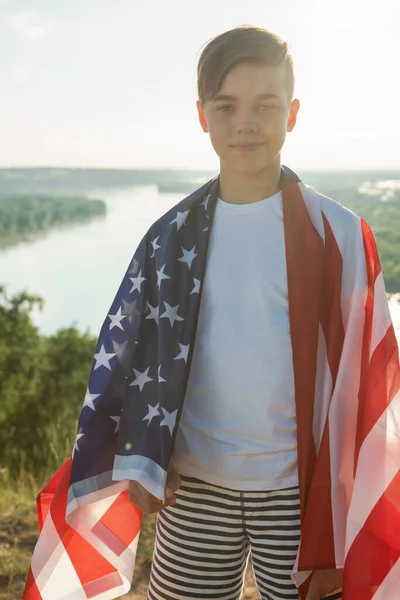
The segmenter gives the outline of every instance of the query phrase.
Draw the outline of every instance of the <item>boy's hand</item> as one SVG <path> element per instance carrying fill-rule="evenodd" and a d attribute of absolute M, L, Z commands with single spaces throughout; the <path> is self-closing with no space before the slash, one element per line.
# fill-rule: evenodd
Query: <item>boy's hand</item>
<path fill-rule="evenodd" d="M 313 572 L 306 600 L 320 600 L 326 596 L 335 592 L 343 587 L 343 577 L 344 569 L 329 569 L 325 570 L 318 570 Z"/>
<path fill-rule="evenodd" d="M 172 471 L 168 471 L 165 489 L 165 503 L 151 494 L 140 484 L 136 481 L 129 481 L 129 499 L 139 508 L 144 512 L 150 514 L 158 512 L 167 506 L 174 504 L 176 501 L 176 497 L 175 493 L 179 488 L 181 484 L 181 480 L 180 476 L 177 472 L 170 470 Z"/>

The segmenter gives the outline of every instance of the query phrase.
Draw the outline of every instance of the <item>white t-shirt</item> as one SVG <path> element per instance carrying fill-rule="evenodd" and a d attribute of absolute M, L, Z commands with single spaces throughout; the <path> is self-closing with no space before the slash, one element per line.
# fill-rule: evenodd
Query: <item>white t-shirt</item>
<path fill-rule="evenodd" d="M 298 485 L 297 459 L 296 414 L 293 365 L 288 308 L 288 295 L 281 191 L 270 198 L 248 204 L 234 204 L 218 199 L 211 231 L 198 326 L 186 395 L 174 447 L 172 462 L 178 472 L 227 488 L 254 491 L 280 489 Z"/>

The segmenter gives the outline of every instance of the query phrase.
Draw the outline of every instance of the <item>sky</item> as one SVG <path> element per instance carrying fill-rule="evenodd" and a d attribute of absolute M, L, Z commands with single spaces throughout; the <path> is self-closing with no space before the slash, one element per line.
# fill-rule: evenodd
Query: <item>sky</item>
<path fill-rule="evenodd" d="M 400 169 L 400 115 L 398 107 L 400 95 L 400 0 L 202 0 L 29 0 L 0 0 L 0 166 L 80 166 L 93 167 L 217 169 L 218 161 L 207 134 L 203 133 L 197 120 L 196 68 L 202 45 L 217 34 L 241 24 L 250 24 L 271 29 L 289 41 L 294 61 L 297 81 L 295 92 L 301 103 L 297 127 L 288 136 L 282 154 L 283 162 L 294 169 Z"/>

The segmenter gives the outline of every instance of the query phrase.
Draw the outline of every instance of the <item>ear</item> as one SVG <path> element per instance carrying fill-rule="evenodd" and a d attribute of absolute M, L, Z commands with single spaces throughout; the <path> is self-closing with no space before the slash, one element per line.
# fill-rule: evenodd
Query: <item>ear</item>
<path fill-rule="evenodd" d="M 294 99 L 291 104 L 291 106 L 288 118 L 287 127 L 287 132 L 291 132 L 294 128 L 296 124 L 297 120 L 297 115 L 300 107 L 300 103 L 298 99 Z"/>
<path fill-rule="evenodd" d="M 202 128 L 205 133 L 208 133 L 209 131 L 204 111 L 200 102 L 201 101 L 197 101 L 196 104 L 199 118 L 200 124 Z"/>

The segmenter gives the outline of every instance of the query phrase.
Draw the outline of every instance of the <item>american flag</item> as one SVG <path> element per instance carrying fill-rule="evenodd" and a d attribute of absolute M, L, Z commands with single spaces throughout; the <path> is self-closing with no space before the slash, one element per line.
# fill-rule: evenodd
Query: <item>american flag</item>
<path fill-rule="evenodd" d="M 302 510 L 302 535 L 293 577 L 304 599 L 312 569 L 346 567 L 343 600 L 397 600 L 400 576 L 400 441 L 399 429 L 400 377 L 398 350 L 391 321 L 376 246 L 368 226 L 354 214 L 302 184 L 292 171 L 282 168 L 284 222 L 287 253 L 289 304 L 298 414 L 299 474 Z M 38 497 L 40 535 L 34 551 L 23 600 L 109 600 L 130 591 L 142 514 L 128 499 L 128 480 L 137 480 L 154 496 L 163 499 L 165 482 L 187 383 L 199 309 L 210 232 L 219 181 L 215 178 L 161 217 L 143 238 L 128 268 L 100 332 L 72 453 Z"/>

